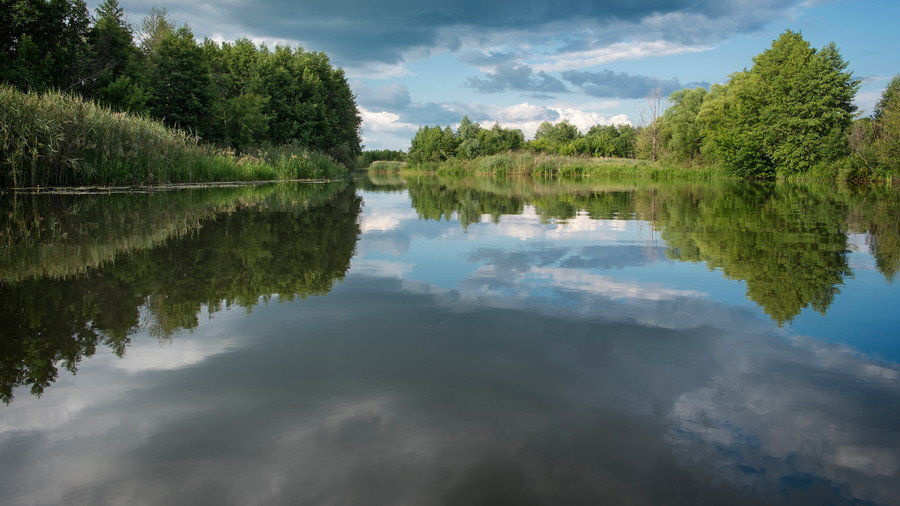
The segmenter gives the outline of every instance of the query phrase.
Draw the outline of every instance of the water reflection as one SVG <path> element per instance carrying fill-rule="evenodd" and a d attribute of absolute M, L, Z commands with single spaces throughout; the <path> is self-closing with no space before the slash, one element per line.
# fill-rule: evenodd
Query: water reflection
<path fill-rule="evenodd" d="M 58 366 L 75 373 L 83 357 L 93 355 L 100 344 L 108 347 L 121 357 L 137 329 L 145 329 L 160 340 L 170 337 L 175 331 L 197 328 L 201 306 L 210 314 L 234 305 L 249 309 L 275 295 L 282 300 L 324 294 L 347 272 L 359 230 L 356 222 L 361 202 L 352 189 L 340 184 L 324 185 L 273 185 L 150 193 L 77 196 L 17 195 L 4 201 L 5 229 L 0 250 L 0 344 L 0 399 L 9 403 L 15 386 L 29 385 L 33 394 L 41 394 L 58 376 Z"/>
<path fill-rule="evenodd" d="M 461 504 L 893 504 L 900 495 L 900 353 L 897 341 L 899 291 L 888 280 L 896 270 L 896 193 L 825 192 L 801 186 L 565 182 L 391 177 L 357 184 L 364 206 L 351 187 L 258 187 L 192 207 L 199 218 L 188 221 L 172 200 L 173 233 L 141 248 L 128 236 L 142 220 L 136 203 L 133 225 L 107 237 L 75 218 L 61 232 L 30 244 L 33 268 L 9 258 L 4 272 L 22 272 L 1 286 L 5 384 L 22 385 L 0 419 L 0 502 L 15 504 Z M 83 245 L 105 241 L 114 253 L 58 268 L 40 248 L 77 247 L 78 223 L 84 224 Z M 57 382 L 38 399 L 23 390 L 43 380 Z M 284 304 L 258 304 L 277 292 Z M 291 302 L 290 294 L 326 294 Z M 71 355 L 79 374 L 64 373 Z"/>
<path fill-rule="evenodd" d="M 853 276 L 847 262 L 848 232 L 864 233 L 879 270 L 891 281 L 900 265 L 900 197 L 895 191 L 874 189 L 864 193 L 795 185 L 735 183 L 691 185 L 685 184 L 655 184 L 635 185 L 576 182 L 551 184 L 525 179 L 440 178 L 427 176 L 408 178 L 411 201 L 419 216 L 426 219 L 458 219 L 464 228 L 487 217 L 496 223 L 502 215 L 522 214 L 527 204 L 543 219 L 572 220 L 582 215 L 594 220 L 646 220 L 658 231 L 668 247 L 666 255 L 679 261 L 702 262 L 730 278 L 747 282 L 747 297 L 757 303 L 778 323 L 788 322 L 808 306 L 824 314 L 846 277 Z"/>

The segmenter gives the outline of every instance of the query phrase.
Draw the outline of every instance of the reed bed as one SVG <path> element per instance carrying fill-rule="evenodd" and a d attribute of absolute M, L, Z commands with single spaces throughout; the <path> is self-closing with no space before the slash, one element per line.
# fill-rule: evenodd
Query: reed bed
<path fill-rule="evenodd" d="M 595 158 L 559 155 L 537 154 L 522 152 L 509 153 L 466 159 L 452 159 L 442 162 L 428 162 L 417 164 L 409 164 L 397 169 L 408 172 L 429 172 L 448 175 L 455 174 L 527 175 L 544 178 L 557 177 L 641 177 L 657 179 L 681 179 L 706 180 L 725 176 L 718 169 L 711 167 L 702 167 L 670 166 L 643 160 L 619 158 Z"/>
<path fill-rule="evenodd" d="M 403 161 L 389 161 L 379 160 L 377 161 L 373 161 L 367 168 L 367 170 L 377 172 L 398 171 L 405 168 L 407 166 L 407 162 Z"/>
<path fill-rule="evenodd" d="M 145 117 L 117 112 L 70 94 L 58 92 L 39 93 L 18 91 L 8 86 L 0 86 L 0 187 L 21 187 L 189 182 L 269 180 L 334 177 L 344 172 L 343 167 L 326 156 L 307 152 L 296 146 L 276 147 L 238 156 L 233 152 L 201 144 L 197 137 L 185 131 L 169 128 L 159 121 Z"/>

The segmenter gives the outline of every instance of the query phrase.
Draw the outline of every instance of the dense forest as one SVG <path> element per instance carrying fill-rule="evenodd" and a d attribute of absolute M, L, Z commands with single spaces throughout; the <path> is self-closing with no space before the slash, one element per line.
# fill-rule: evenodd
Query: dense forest
<path fill-rule="evenodd" d="M 532 141 L 525 141 L 522 131 L 502 128 L 498 123 L 488 130 L 464 117 L 455 131 L 450 127 L 423 127 L 413 136 L 408 161 L 418 164 L 471 159 L 513 151 L 588 157 L 638 158 L 677 166 L 714 167 L 729 176 L 767 178 L 809 175 L 846 180 L 887 179 L 900 175 L 900 75 L 891 79 L 871 117 L 860 117 L 853 103 L 860 81 L 854 78 L 834 43 L 816 50 L 801 34 L 788 30 L 772 43 L 771 47 L 754 58 L 751 68 L 731 74 L 724 85 L 675 91 L 665 100 L 658 96 L 648 96 L 644 112 L 649 120 L 641 127 L 596 125 L 583 134 L 569 122 L 541 123 Z"/>
<path fill-rule="evenodd" d="M 199 43 L 188 25 L 179 26 L 163 9 L 153 9 L 135 29 L 116 0 L 105 0 L 91 16 L 83 0 L 16 0 L 3 3 L 4 16 L 0 16 L 0 83 L 4 83 L 2 124 L 15 135 L 1 144 L 4 165 L 17 165 L 20 152 L 46 150 L 47 141 L 41 139 L 44 115 L 56 113 L 81 118 L 74 112 L 91 106 L 72 102 L 73 97 L 109 110 L 111 114 L 93 120 L 101 126 L 117 121 L 115 113 L 126 113 L 128 118 L 149 118 L 238 156 L 251 153 L 264 161 L 273 148 L 299 153 L 320 153 L 350 167 L 361 152 L 359 134 L 361 119 L 343 69 L 335 68 L 324 53 L 283 46 L 269 48 L 245 39 L 221 43 L 208 39 Z M 74 134 L 57 130 L 54 135 L 66 135 L 74 143 Z M 117 156 L 114 150 L 104 156 Z"/>

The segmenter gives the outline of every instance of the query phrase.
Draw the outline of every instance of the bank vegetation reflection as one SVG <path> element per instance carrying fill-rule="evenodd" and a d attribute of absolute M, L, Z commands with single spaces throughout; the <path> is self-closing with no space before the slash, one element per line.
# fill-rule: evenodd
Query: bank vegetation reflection
<path fill-rule="evenodd" d="M 824 315 L 846 278 L 854 275 L 848 263 L 849 233 L 866 234 L 866 242 L 880 272 L 892 282 L 900 266 L 900 193 L 889 189 L 871 188 L 861 191 L 788 184 L 754 183 L 633 183 L 585 181 L 541 181 L 523 178 L 466 178 L 421 176 L 405 178 L 412 203 L 420 218 L 438 220 L 458 219 L 464 228 L 487 217 L 498 223 L 503 215 L 522 214 L 528 204 L 544 220 L 570 220 L 582 213 L 595 220 L 644 220 L 649 222 L 667 244 L 667 257 L 683 262 L 704 262 L 709 268 L 719 270 L 728 278 L 746 282 L 748 298 L 758 304 L 778 325 L 789 322 L 808 306 Z M 396 186 L 396 181 L 387 180 L 383 184 Z"/>
<path fill-rule="evenodd" d="M 359 232 L 358 219 L 362 203 L 351 186 L 336 184 L 289 184 L 112 195 L 19 195 L 3 197 L 0 259 L 0 399 L 9 404 L 15 387 L 26 385 L 38 396 L 58 377 L 60 367 L 74 373 L 80 361 L 105 345 L 122 357 L 134 333 L 143 330 L 160 339 L 167 339 L 176 331 L 196 328 L 202 307 L 213 313 L 229 306 L 251 307 L 276 295 L 281 300 L 324 294 L 347 273 Z"/>

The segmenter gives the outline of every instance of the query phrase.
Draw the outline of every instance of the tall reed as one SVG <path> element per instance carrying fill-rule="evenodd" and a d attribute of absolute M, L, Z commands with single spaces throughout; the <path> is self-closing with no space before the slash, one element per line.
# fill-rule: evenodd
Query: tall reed
<path fill-rule="evenodd" d="M 334 177 L 343 172 L 343 167 L 323 155 L 308 153 L 295 146 L 274 148 L 251 155 L 238 157 L 232 152 L 201 144 L 198 138 L 184 131 L 167 127 L 159 121 L 145 117 L 117 112 L 70 94 L 55 92 L 44 93 L 24 92 L 0 84 L 0 187 L 50 186 L 258 180 Z"/>
<path fill-rule="evenodd" d="M 455 158 L 441 162 L 428 162 L 417 164 L 409 164 L 396 168 L 401 171 L 418 171 L 449 175 L 456 174 L 529 175 L 536 177 L 645 177 L 655 179 L 681 179 L 704 180 L 725 176 L 717 168 L 711 167 L 696 168 L 692 167 L 672 166 L 642 160 L 619 158 L 595 158 L 560 155 L 536 154 L 521 152 L 510 152 L 500 154 L 468 159 Z"/>

